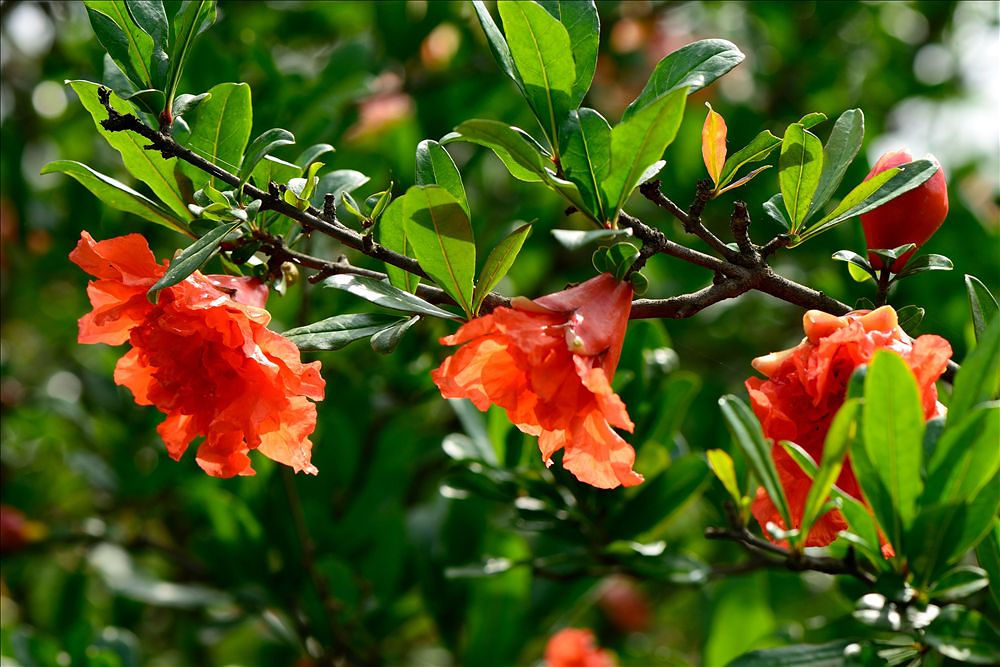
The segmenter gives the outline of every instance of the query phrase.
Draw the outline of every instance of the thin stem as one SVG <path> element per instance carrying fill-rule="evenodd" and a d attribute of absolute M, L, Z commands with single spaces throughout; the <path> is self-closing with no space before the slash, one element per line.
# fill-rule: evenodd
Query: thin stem
<path fill-rule="evenodd" d="M 874 303 L 876 308 L 886 305 L 887 302 L 889 289 L 891 285 L 890 274 L 890 265 L 886 264 L 879 272 L 878 277 L 876 294 Z"/>
<path fill-rule="evenodd" d="M 686 232 L 694 235 L 701 239 L 707 244 L 718 254 L 727 260 L 732 261 L 737 254 L 703 224 L 700 217 L 702 211 L 710 196 L 710 188 L 706 189 L 704 185 L 707 181 L 700 182 L 695 200 L 690 209 L 687 213 L 663 194 L 660 188 L 661 181 L 653 180 L 640 185 L 640 193 L 653 203 L 667 211 L 682 223 Z"/>

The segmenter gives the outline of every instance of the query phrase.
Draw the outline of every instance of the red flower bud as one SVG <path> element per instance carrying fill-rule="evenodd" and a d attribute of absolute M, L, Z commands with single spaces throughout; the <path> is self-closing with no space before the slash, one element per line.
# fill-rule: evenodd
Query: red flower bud
<path fill-rule="evenodd" d="M 875 209 L 860 216 L 868 249 L 890 249 L 914 242 L 918 249 L 935 233 L 945 219 L 949 207 L 945 177 L 939 165 L 938 171 L 924 183 Z M 905 150 L 886 152 L 877 162 L 865 179 L 869 180 L 879 173 L 912 161 L 912 156 Z M 903 255 L 893 263 L 891 270 L 895 273 L 901 271 L 917 248 Z M 883 268 L 883 260 L 869 251 L 868 258 L 875 270 Z M 926 157 L 936 163 L 937 159 L 930 155 Z"/>

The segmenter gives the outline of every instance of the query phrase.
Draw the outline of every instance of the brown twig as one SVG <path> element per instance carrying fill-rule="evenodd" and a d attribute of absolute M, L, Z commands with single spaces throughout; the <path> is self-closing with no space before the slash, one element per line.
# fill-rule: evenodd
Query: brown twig
<path fill-rule="evenodd" d="M 686 232 L 694 235 L 701 239 L 722 257 L 729 261 L 734 260 L 737 253 L 730 248 L 702 223 L 700 216 L 707 202 L 710 198 L 711 184 L 707 181 L 699 182 L 696 197 L 688 212 L 684 212 L 680 207 L 665 196 L 660 188 L 661 181 L 657 179 L 643 183 L 639 187 L 640 193 L 653 203 L 667 211 L 682 223 Z"/>

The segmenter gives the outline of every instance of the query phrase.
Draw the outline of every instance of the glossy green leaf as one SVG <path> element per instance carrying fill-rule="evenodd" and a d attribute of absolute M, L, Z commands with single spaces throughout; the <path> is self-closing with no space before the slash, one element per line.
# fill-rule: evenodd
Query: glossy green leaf
<path fill-rule="evenodd" d="M 460 204 L 468 217 L 472 217 L 461 175 L 451 156 L 443 146 L 434 140 L 424 140 L 419 143 L 416 150 L 416 185 L 439 185 L 449 192 Z"/>
<path fill-rule="evenodd" d="M 204 235 L 186 248 L 171 261 L 164 276 L 148 289 L 147 297 L 155 304 L 159 291 L 181 282 L 204 265 L 213 254 L 217 251 L 219 246 L 226 236 L 237 229 L 242 222 L 238 220 L 229 224 L 223 224 L 219 225 Z"/>
<path fill-rule="evenodd" d="M 820 210 L 834 194 L 842 181 L 846 171 L 855 158 L 862 144 L 864 133 L 864 116 L 861 109 L 851 109 L 841 113 L 823 149 L 823 169 L 806 218 L 807 220 Z"/>
<path fill-rule="evenodd" d="M 296 139 L 292 133 L 281 128 L 272 128 L 259 135 L 248 147 L 242 161 L 239 171 L 240 183 L 246 183 L 255 168 L 262 158 L 279 146 L 294 144 Z"/>
<path fill-rule="evenodd" d="M 155 88 L 150 63 L 153 50 L 153 40 L 136 23 L 130 15 L 125 0 L 87 0 L 85 3 L 90 21 L 98 40 L 121 70 L 138 89 L 146 89 Z"/>
<path fill-rule="evenodd" d="M 318 143 L 312 145 L 307 148 L 296 158 L 295 163 L 305 169 L 318 160 L 322 156 L 328 153 L 337 151 L 333 146 L 327 143 Z"/>
<path fill-rule="evenodd" d="M 989 593 L 996 610 L 1000 610 L 1000 517 L 994 517 L 992 528 L 977 546 L 975 552 L 978 563 L 987 572 L 989 579 Z"/>
<path fill-rule="evenodd" d="M 538 4 L 513 0 L 499 0 L 498 7 L 511 55 L 522 80 L 526 97 L 558 156 L 558 130 L 573 107 L 572 96 L 576 73 L 570 36 L 565 26 Z"/>
<path fill-rule="evenodd" d="M 611 161 L 611 129 L 609 124 L 598 112 L 588 108 L 581 108 L 570 113 L 560 132 L 560 144 L 562 148 L 561 163 L 566 178 L 576 184 L 588 207 L 589 211 L 596 220 L 602 223 L 608 222 L 607 206 L 601 185 L 608 175 Z"/>
<path fill-rule="evenodd" d="M 139 28 L 151 38 L 152 42 L 148 65 L 151 74 L 150 87 L 161 91 L 165 86 L 169 63 L 166 51 L 169 41 L 169 24 L 162 0 L 125 0 L 125 5 L 132 20 Z"/>
<path fill-rule="evenodd" d="M 633 234 L 630 229 L 608 229 L 584 231 L 572 230 L 555 229 L 550 231 L 558 242 L 566 248 L 570 250 L 578 250 L 596 241 L 607 241 L 629 237 Z"/>
<path fill-rule="evenodd" d="M 473 0 L 472 4 L 478 20 L 486 36 L 489 47 L 501 69 L 513 80 L 524 95 L 524 85 L 516 68 L 506 40 L 486 8 L 483 0 Z"/>
<path fill-rule="evenodd" d="M 1000 632 L 984 617 L 977 611 L 957 605 L 950 605 L 943 608 L 937 617 L 924 631 L 923 640 L 945 657 L 965 663 L 989 665 L 1000 664 Z"/>
<path fill-rule="evenodd" d="M 996 299 L 988 288 L 976 277 L 966 274 L 964 278 L 971 312 L 975 337 L 977 341 L 981 340 L 984 332 L 990 322 L 997 318 L 1000 308 Z"/>
<path fill-rule="evenodd" d="M 385 282 L 362 276 L 340 274 L 329 278 L 323 281 L 323 286 L 343 290 L 383 307 L 394 310 L 446 319 L 455 319 L 455 315 L 428 302 L 412 294 L 400 290 Z"/>
<path fill-rule="evenodd" d="M 510 165 L 503 154 L 531 174 L 538 175 L 540 181 L 549 160 L 519 132 L 514 128 L 504 123 L 492 120 L 472 119 L 463 122 L 450 134 L 441 139 L 442 144 L 460 140 L 478 144 L 493 149 L 510 169 Z M 521 178 L 515 171 L 511 170 L 512 175 Z"/>
<path fill-rule="evenodd" d="M 72 176 L 106 204 L 121 211 L 133 214 L 181 233 L 191 236 L 187 223 L 159 204 L 124 184 L 79 162 L 68 160 L 60 160 L 46 164 L 40 174 L 62 173 Z"/>
<path fill-rule="evenodd" d="M 570 105 L 573 109 L 580 105 L 591 85 L 596 67 L 600 33 L 599 17 L 594 0 L 537 0 L 539 4 L 550 14 L 561 22 L 566 29 L 569 36 L 576 73 L 576 78 L 572 85 Z"/>
<path fill-rule="evenodd" d="M 172 22 L 173 32 L 170 44 L 170 56 L 165 91 L 168 100 L 172 101 L 176 96 L 180 78 L 188 56 L 197 36 L 211 26 L 216 21 L 216 5 L 215 0 L 190 0 L 181 4 Z"/>
<path fill-rule="evenodd" d="M 665 94 L 676 89 L 687 88 L 687 94 L 693 93 L 707 86 L 742 62 L 746 56 L 732 43 L 721 39 L 706 39 L 689 44 L 668 55 L 658 63 L 646 85 L 636 99 L 625 110 L 622 120 L 624 122 Z"/>
<path fill-rule="evenodd" d="M 419 316 L 413 316 L 385 328 L 371 336 L 370 340 L 370 344 L 373 350 L 380 354 L 389 354 L 393 352 L 404 334 L 419 320 Z"/>
<path fill-rule="evenodd" d="M 877 275 L 866 258 L 850 250 L 840 250 L 832 255 L 832 259 L 845 262 L 860 269 L 865 277 L 877 280 Z M 854 276 L 852 271 L 852 277 Z"/>
<path fill-rule="evenodd" d="M 819 467 L 813 478 L 802 513 L 801 530 L 804 535 L 808 535 L 809 530 L 822 514 L 822 509 L 842 469 L 847 454 L 853 441 L 858 438 L 859 424 L 858 416 L 862 403 L 857 399 L 850 399 L 845 402 L 834 417 L 824 441 L 822 456 Z"/>
<path fill-rule="evenodd" d="M 178 95 L 173 102 L 173 112 L 175 116 L 181 116 L 196 109 L 200 104 L 210 98 L 211 94 L 207 92 L 196 95 L 184 94 Z"/>
<path fill-rule="evenodd" d="M 1000 388 L 1000 317 L 994 317 L 983 333 L 977 345 L 967 357 L 956 376 L 949 408 L 948 420 L 958 421 L 971 412 L 975 406 L 983 402 L 997 399 Z"/>
<path fill-rule="evenodd" d="M 959 418 L 949 418 L 948 424 L 937 443 L 933 454 L 927 465 L 928 472 L 922 502 L 926 505 L 956 501 L 963 502 L 973 499 L 982 488 L 1000 469 L 1000 403 L 995 401 L 981 404 Z"/>
<path fill-rule="evenodd" d="M 252 171 L 252 180 L 259 188 L 267 190 L 270 182 L 277 184 L 286 184 L 290 179 L 301 176 L 302 168 L 295 164 L 280 159 L 270 155 L 265 155 Z"/>
<path fill-rule="evenodd" d="M 863 182 L 857 186 L 828 214 L 799 234 L 798 244 L 849 219 L 867 212 L 920 185 L 932 176 L 939 167 L 929 160 L 918 160 L 907 164 L 881 172 L 869 180 Z"/>
<path fill-rule="evenodd" d="M 786 527 L 793 525 L 789 508 L 771 453 L 771 445 L 765 438 L 759 422 L 748 406 L 733 395 L 726 395 L 718 400 L 730 431 L 735 441 L 745 454 L 755 475 L 773 502 Z"/>
<path fill-rule="evenodd" d="M 312 204 L 318 208 L 323 208 L 325 195 L 332 194 L 336 202 L 340 202 L 345 194 L 353 192 L 370 181 L 368 176 L 358 171 L 347 169 L 342 169 L 329 172 L 320 177 L 319 181 L 311 198 Z"/>
<path fill-rule="evenodd" d="M 826 120 L 827 116 L 821 112 L 811 112 L 802 117 L 798 122 L 804 129 L 808 129 Z"/>
<path fill-rule="evenodd" d="M 779 180 L 781 192 L 791 226 L 790 232 L 795 233 L 805 221 L 823 169 L 823 146 L 818 138 L 798 124 L 793 124 L 786 130 L 779 159 Z"/>
<path fill-rule="evenodd" d="M 687 93 L 687 88 L 681 88 L 651 101 L 611 130 L 611 164 L 608 175 L 601 185 L 608 205 L 607 215 L 615 219 L 645 171 L 659 160 L 676 135 L 682 119 Z"/>
<path fill-rule="evenodd" d="M 930 599 L 948 601 L 961 599 L 981 590 L 989 585 L 989 579 L 987 573 L 984 569 L 969 565 L 960 565 L 947 572 L 933 585 L 928 593 Z"/>
<path fill-rule="evenodd" d="M 460 203 L 445 189 L 437 185 L 411 187 L 407 192 L 404 202 L 404 228 L 417 260 L 430 277 L 453 298 L 468 316 L 473 316 L 472 298 L 476 261 L 476 251 L 471 224 Z"/>
<path fill-rule="evenodd" d="M 746 146 L 729 156 L 724 163 L 719 179 L 719 186 L 724 187 L 732 180 L 738 170 L 745 165 L 752 162 L 756 162 L 766 159 L 774 149 L 781 145 L 781 139 L 766 129 L 760 133 Z"/>
<path fill-rule="evenodd" d="M 252 125 L 251 87 L 245 83 L 221 83 L 209 90 L 211 97 L 199 105 L 193 117 L 187 118 L 192 130 L 184 145 L 200 156 L 230 172 L 240 171 L 240 163 L 249 138 Z M 196 189 L 209 185 L 217 188 L 226 187 L 223 182 L 192 165 L 184 163 L 180 166 L 183 173 L 190 178 Z"/>
<path fill-rule="evenodd" d="M 392 201 L 384 211 L 376 228 L 378 236 L 379 243 L 391 251 L 413 258 L 413 250 L 406 237 L 404 222 L 404 196 Z M 420 277 L 391 264 L 386 264 L 386 272 L 392 285 L 409 293 L 415 293 Z"/>
<path fill-rule="evenodd" d="M 473 292 L 473 312 L 477 314 L 483 300 L 508 272 L 521 249 L 531 230 L 531 224 L 524 224 L 511 232 L 489 253 Z"/>
<path fill-rule="evenodd" d="M 779 193 L 774 195 L 767 201 L 763 205 L 764 212 L 772 219 L 779 223 L 785 230 L 791 229 L 791 224 L 785 212 L 785 207 L 782 195 Z"/>
<path fill-rule="evenodd" d="M 839 640 L 823 644 L 803 644 L 756 650 L 742 655 L 728 663 L 728 667 L 803 667 L 807 665 L 814 667 L 849 667 L 855 664 L 853 656 L 858 643 L 852 640 Z"/>
<path fill-rule="evenodd" d="M 375 313 L 338 315 L 304 326 L 285 331 L 282 335 L 302 350 L 338 350 L 356 340 L 369 337 L 399 322 L 406 321 L 391 315 Z"/>
<path fill-rule="evenodd" d="M 611 539 L 634 538 L 667 522 L 685 505 L 696 497 L 699 491 L 709 480 L 711 474 L 705 459 L 698 455 L 688 455 L 675 460 L 661 473 L 652 479 L 646 480 L 639 488 L 638 493 L 626 503 L 620 509 L 608 522 Z"/>
<path fill-rule="evenodd" d="M 914 305 L 909 305 L 901 308 L 897 311 L 898 321 L 898 326 L 904 330 L 909 332 L 915 330 L 922 321 L 925 314 L 925 309 L 919 307 Z"/>
<path fill-rule="evenodd" d="M 911 260 L 901 272 L 896 275 L 896 280 L 907 277 L 927 271 L 944 270 L 951 270 L 955 267 L 952 262 L 948 257 L 937 254 L 929 254 L 917 257 Z"/>
<path fill-rule="evenodd" d="M 864 447 L 891 499 L 894 512 L 892 524 L 882 526 L 890 542 L 898 549 L 904 532 L 912 522 L 917 510 L 916 502 L 923 488 L 921 475 L 922 455 L 922 440 L 925 427 L 922 405 L 915 378 L 906 363 L 894 351 L 878 350 L 869 366 L 864 385 L 863 431 Z"/>
<path fill-rule="evenodd" d="M 165 159 L 157 152 L 143 149 L 147 142 L 143 137 L 131 132 L 109 132 L 100 126 L 100 121 L 107 119 L 107 112 L 98 99 L 98 84 L 85 81 L 71 81 L 70 84 L 93 119 L 98 131 L 121 156 L 125 166 L 132 175 L 146 184 L 175 215 L 188 222 L 192 217 L 187 208 L 187 202 L 174 175 L 175 158 Z M 131 105 L 111 92 L 110 105 L 117 111 L 124 114 L 135 113 Z"/>

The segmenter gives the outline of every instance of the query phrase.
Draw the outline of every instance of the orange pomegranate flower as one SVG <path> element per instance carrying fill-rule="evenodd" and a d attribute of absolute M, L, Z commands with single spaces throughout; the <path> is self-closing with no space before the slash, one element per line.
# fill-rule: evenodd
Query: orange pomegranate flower
<path fill-rule="evenodd" d="M 896 313 L 889 305 L 872 311 L 860 310 L 838 317 L 813 309 L 804 315 L 805 338 L 797 347 L 754 359 L 753 366 L 768 379 L 750 378 L 746 382 L 753 409 L 762 425 L 765 436 L 775 443 L 772 452 L 794 523 L 800 522 L 811 481 L 777 442 L 786 439 L 800 445 L 817 461 L 821 459 L 824 440 L 833 418 L 845 399 L 849 379 L 856 368 L 869 363 L 878 349 L 888 349 L 898 354 L 914 373 L 921 395 L 925 418 L 937 417 L 939 409 L 935 382 L 945 370 L 952 351 L 948 342 L 939 336 L 924 335 L 912 340 L 899 326 Z M 840 511 L 831 511 L 818 520 L 807 537 L 805 546 L 824 546 L 831 543 L 848 526 Z M 786 530 L 772 500 L 759 488 L 751 510 L 763 528 L 770 521 Z M 848 458 L 835 484 L 843 491 L 860 500 L 862 495 Z M 891 557 L 891 547 L 884 544 L 883 552 Z"/>
<path fill-rule="evenodd" d="M 616 663 L 610 653 L 597 647 L 594 635 L 589 629 L 566 628 L 553 635 L 548 641 L 545 652 L 546 667 L 615 667 Z"/>
<path fill-rule="evenodd" d="M 139 405 L 153 405 L 168 416 L 158 429 L 172 458 L 179 460 L 194 437 L 205 436 L 195 456 L 200 467 L 214 477 L 255 474 L 247 453 L 255 448 L 270 459 L 314 475 L 309 437 L 316 425 L 316 407 L 307 399 L 322 400 L 325 386 L 318 361 L 304 365 L 294 344 L 266 327 L 271 317 L 264 307 L 268 288 L 255 279 L 193 274 L 178 284 L 161 291 L 156 306 L 147 301 L 146 292 L 165 272 L 165 266 L 157 264 L 145 240 L 138 233 L 97 242 L 85 231 L 69 259 L 98 279 L 87 287 L 94 310 L 79 320 L 79 343 L 131 343 L 132 349 L 117 362 L 115 382 L 130 389 Z"/>
<path fill-rule="evenodd" d="M 484 412 L 492 403 L 505 409 L 509 418 L 523 432 L 538 436 L 542 456 L 548 465 L 554 453 L 563 448 L 563 466 L 581 481 L 599 488 L 638 485 L 644 478 L 632 470 L 636 452 L 613 430 L 612 425 L 631 432 L 634 427 L 624 405 L 610 384 L 618 363 L 631 305 L 632 289 L 628 282 L 621 282 L 604 273 L 575 287 L 534 300 L 516 298 L 510 308 L 501 307 L 462 326 L 454 335 L 441 338 L 441 344 L 462 346 L 433 372 L 433 378 L 445 398 L 468 398 Z"/>

